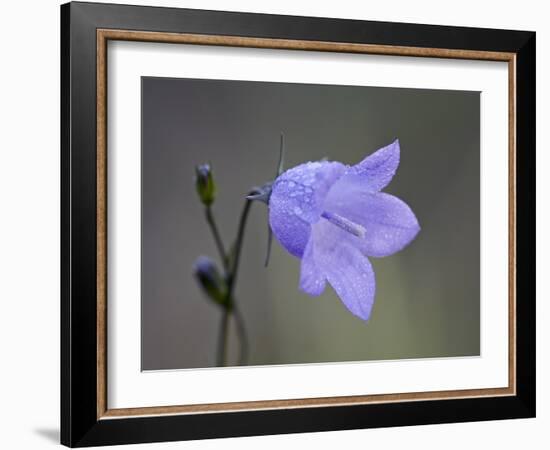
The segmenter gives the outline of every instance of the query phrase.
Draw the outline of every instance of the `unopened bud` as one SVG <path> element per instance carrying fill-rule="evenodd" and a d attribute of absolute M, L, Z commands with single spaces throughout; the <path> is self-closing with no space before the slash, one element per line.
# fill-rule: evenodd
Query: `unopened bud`
<path fill-rule="evenodd" d="M 197 192 L 203 204 L 207 206 L 211 205 L 214 202 L 216 190 L 211 168 L 209 164 L 203 164 L 196 167 L 196 178 L 195 180 Z"/>
<path fill-rule="evenodd" d="M 226 302 L 227 286 L 224 280 L 218 270 L 215 263 L 209 258 L 201 255 L 196 261 L 194 265 L 194 273 L 199 283 L 207 295 L 215 302 L 222 305 Z"/>

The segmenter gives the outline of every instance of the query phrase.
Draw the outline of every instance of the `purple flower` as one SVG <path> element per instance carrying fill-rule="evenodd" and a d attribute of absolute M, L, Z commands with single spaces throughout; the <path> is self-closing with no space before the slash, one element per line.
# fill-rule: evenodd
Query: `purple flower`
<path fill-rule="evenodd" d="M 367 256 L 381 257 L 390 255 L 401 250 L 415 238 L 420 229 L 417 219 L 407 204 L 396 197 L 379 191 L 389 184 L 399 164 L 400 151 L 398 139 L 388 146 L 380 149 L 354 166 L 348 166 L 338 162 L 308 162 L 287 170 L 274 181 L 269 200 L 269 220 L 271 229 L 282 246 L 291 254 L 301 259 L 300 289 L 313 296 L 318 296 L 325 290 L 326 281 L 330 283 L 346 307 L 355 315 L 364 320 L 369 319 L 375 296 L 375 278 L 373 269 Z"/>

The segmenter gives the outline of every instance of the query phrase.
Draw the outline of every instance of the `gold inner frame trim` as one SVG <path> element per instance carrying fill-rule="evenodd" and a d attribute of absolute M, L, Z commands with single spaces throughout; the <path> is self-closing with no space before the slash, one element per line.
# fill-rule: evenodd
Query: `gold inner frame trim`
<path fill-rule="evenodd" d="M 97 228 L 97 419 L 113 419 L 132 416 L 146 416 L 207 413 L 336 406 L 413 401 L 508 396 L 516 395 L 516 191 L 516 53 L 452 49 L 396 46 L 333 42 L 242 37 L 236 36 L 209 35 L 105 29 L 97 29 L 97 38 Z M 508 162 L 509 228 L 508 238 L 509 254 L 509 298 L 508 387 L 495 388 L 385 394 L 239 402 L 109 409 L 107 402 L 107 203 L 107 46 L 108 40 L 114 40 L 182 44 L 333 52 L 418 57 L 427 57 L 508 62 L 509 85 Z"/>

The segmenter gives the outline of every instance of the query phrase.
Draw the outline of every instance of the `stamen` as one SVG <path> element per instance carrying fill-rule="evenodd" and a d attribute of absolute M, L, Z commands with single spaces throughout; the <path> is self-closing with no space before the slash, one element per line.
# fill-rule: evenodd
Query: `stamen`
<path fill-rule="evenodd" d="M 366 233 L 366 229 L 362 226 L 346 218 L 334 213 L 324 211 L 320 216 L 326 219 L 333 224 L 337 226 L 345 231 L 350 233 L 360 238 L 364 238 Z"/>

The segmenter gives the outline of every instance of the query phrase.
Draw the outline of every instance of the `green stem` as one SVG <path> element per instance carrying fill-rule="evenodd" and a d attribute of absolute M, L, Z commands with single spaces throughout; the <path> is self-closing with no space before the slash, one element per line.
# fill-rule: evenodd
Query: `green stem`
<path fill-rule="evenodd" d="M 225 304 L 221 320 L 218 341 L 217 366 L 225 366 L 227 362 L 227 351 L 229 332 L 229 320 L 232 313 L 235 318 L 236 329 L 239 339 L 240 345 L 239 364 L 243 366 L 246 362 L 248 354 L 248 340 L 244 320 L 237 307 L 233 297 L 233 293 L 237 275 L 245 230 L 250 208 L 252 202 L 247 199 L 241 213 L 238 227 L 237 236 L 234 247 L 234 255 L 231 268 L 229 265 L 229 257 L 227 255 L 210 206 L 206 206 L 205 211 L 206 218 L 210 228 L 226 273 L 227 289 Z"/>
<path fill-rule="evenodd" d="M 227 271 L 227 257 L 221 236 L 218 230 L 212 211 L 211 206 L 207 205 L 205 208 L 205 213 L 206 219 L 210 227 L 214 240 L 225 270 Z"/>
<path fill-rule="evenodd" d="M 237 332 L 239 336 L 239 340 L 241 344 L 240 348 L 239 361 L 239 365 L 245 365 L 248 358 L 248 351 L 249 347 L 248 343 L 248 339 L 246 330 L 244 320 L 236 303 L 237 302 L 233 302 L 233 311 L 235 319 L 236 327 Z"/>
<path fill-rule="evenodd" d="M 227 348 L 228 340 L 229 324 L 230 312 L 229 308 L 224 308 L 220 324 L 219 339 L 218 343 L 217 366 L 220 367 L 226 366 L 227 358 Z"/>
<path fill-rule="evenodd" d="M 244 233 L 249 212 L 252 201 L 247 199 L 243 208 L 240 219 L 238 229 L 237 237 L 235 245 L 235 255 L 233 261 L 233 265 L 230 269 L 228 276 L 228 298 L 232 297 L 233 290 L 235 283 L 239 265 L 241 251 L 244 237 Z"/>

